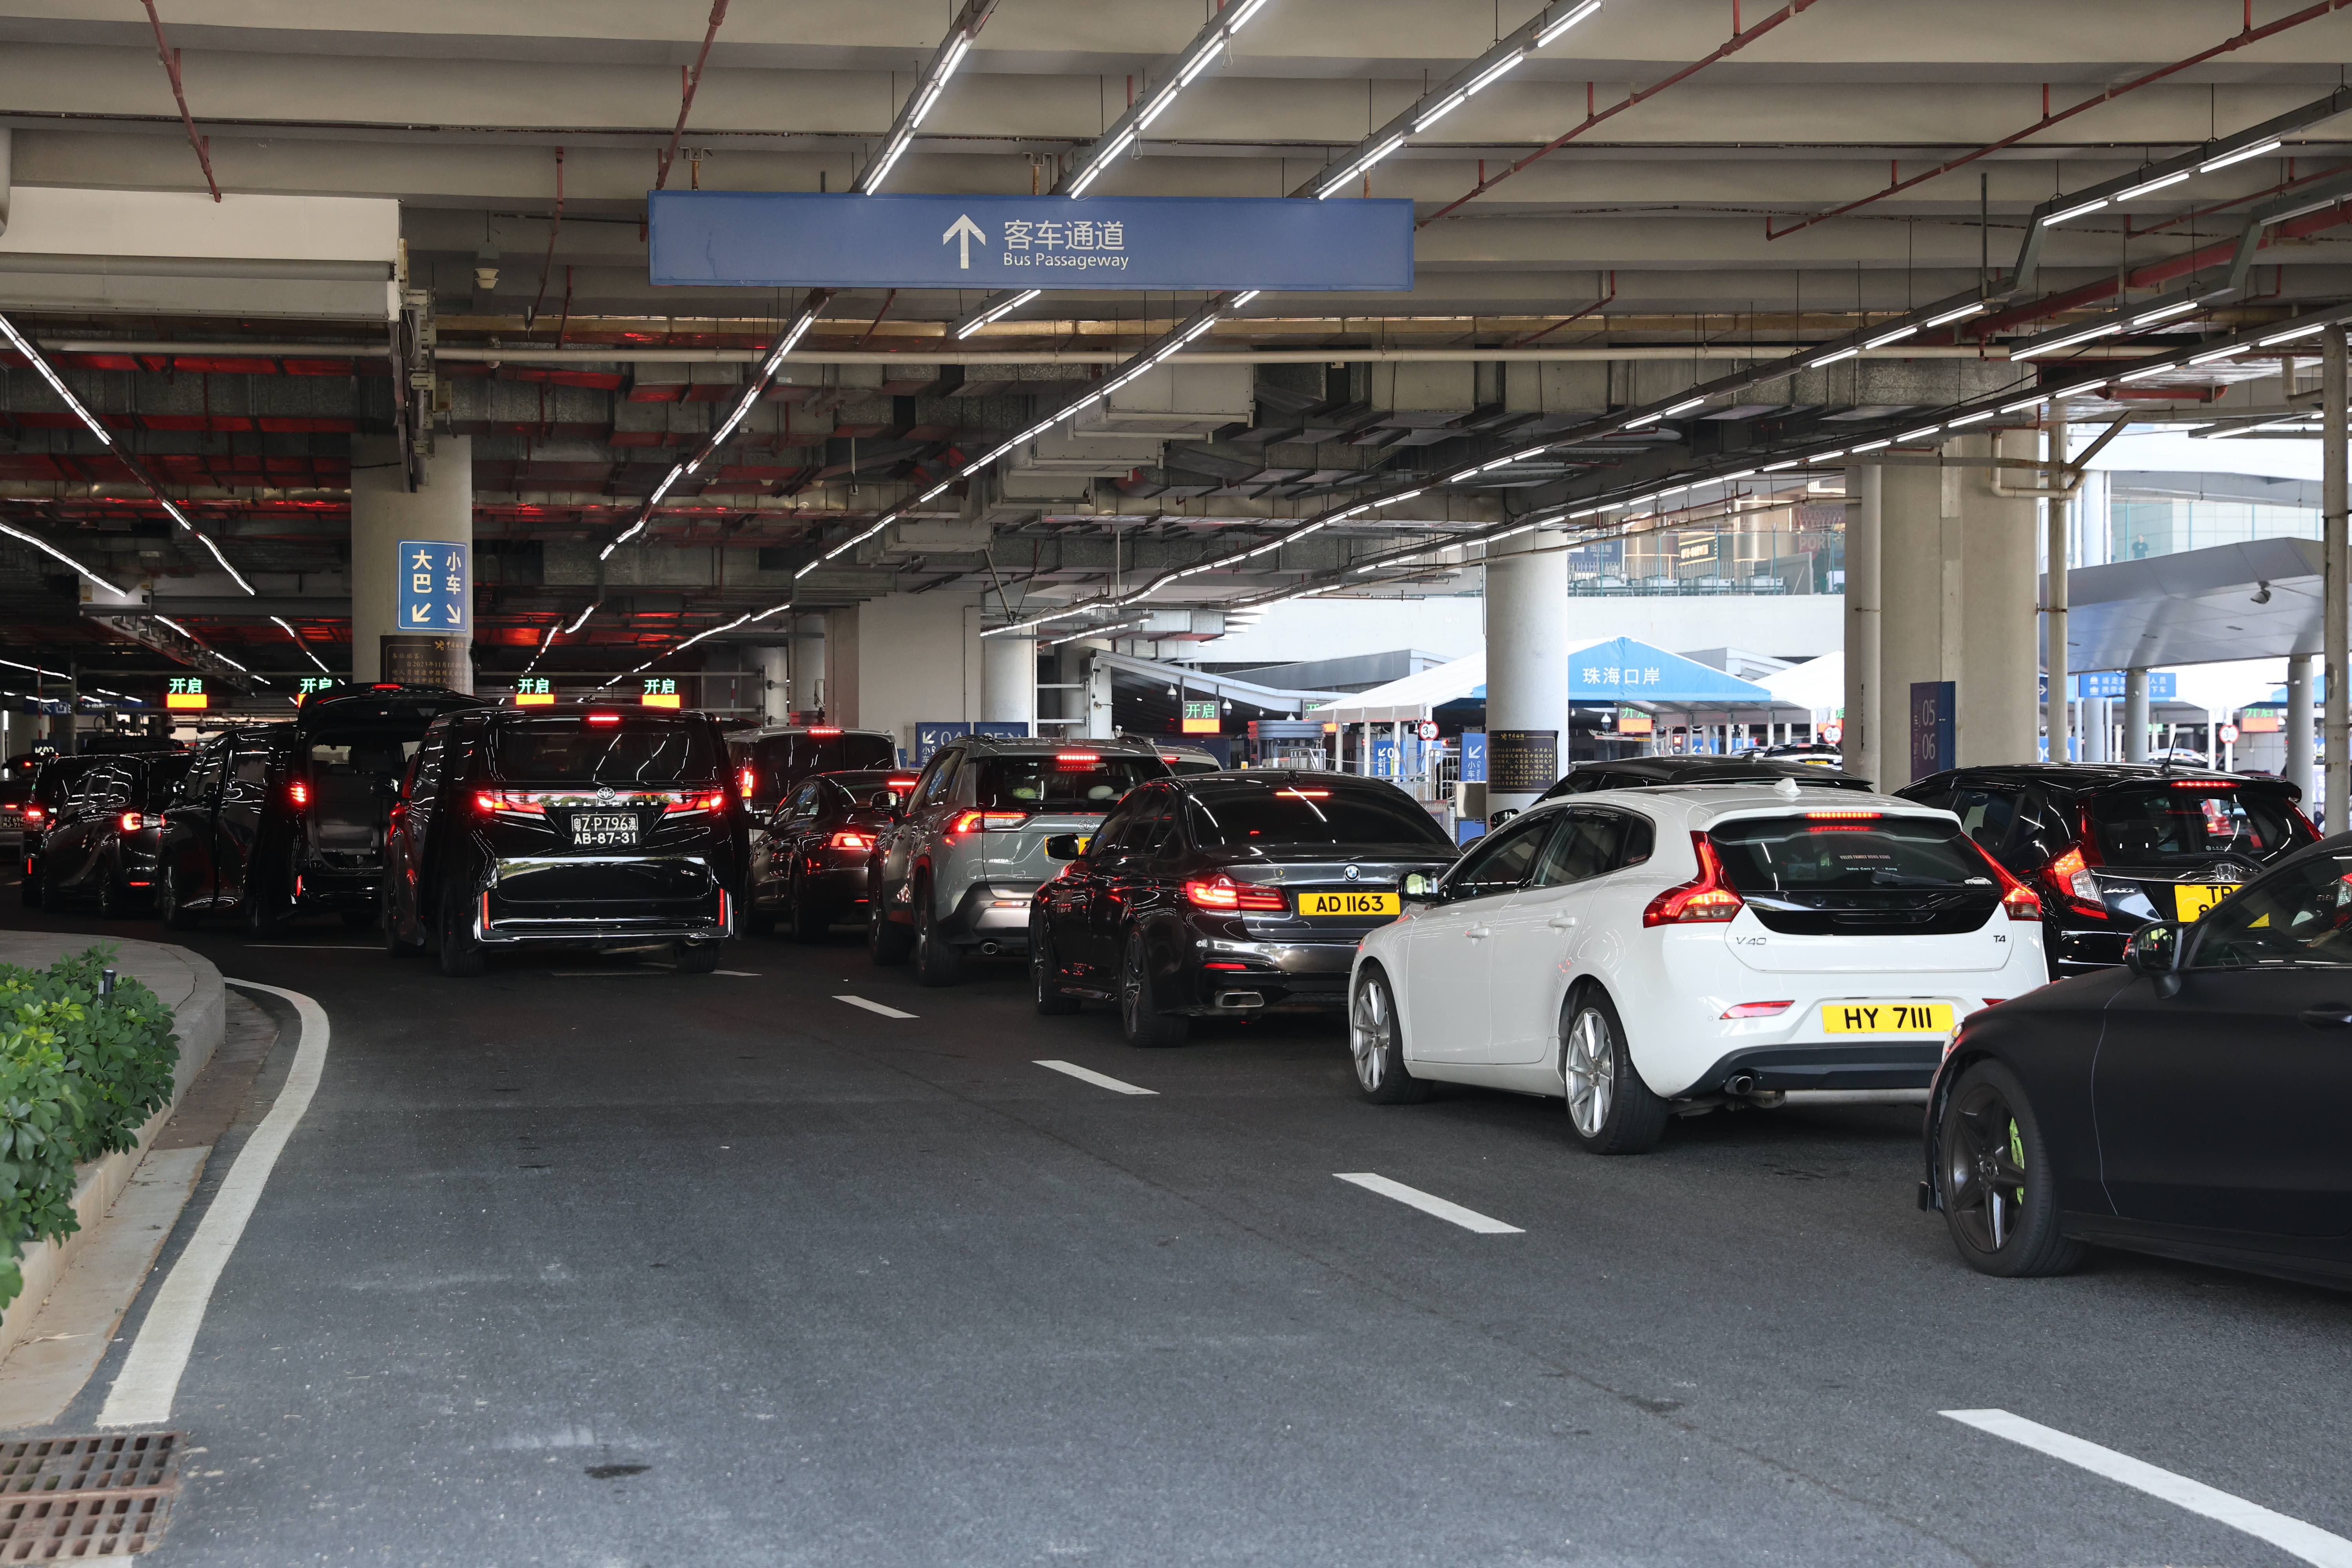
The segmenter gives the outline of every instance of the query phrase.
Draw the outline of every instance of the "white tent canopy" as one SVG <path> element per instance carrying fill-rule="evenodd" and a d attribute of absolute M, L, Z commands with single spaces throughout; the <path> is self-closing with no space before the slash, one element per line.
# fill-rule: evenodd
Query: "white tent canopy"
<path fill-rule="evenodd" d="M 1338 723 L 1413 721 L 1431 717 L 1434 707 L 1473 695 L 1486 681 L 1486 655 L 1482 652 L 1425 669 L 1312 710 L 1307 717 Z"/>
<path fill-rule="evenodd" d="M 1824 655 L 1763 678 L 1756 683 L 1769 690 L 1778 701 L 1819 714 L 1841 710 L 1845 702 L 1844 655 L 1842 651 Z"/>

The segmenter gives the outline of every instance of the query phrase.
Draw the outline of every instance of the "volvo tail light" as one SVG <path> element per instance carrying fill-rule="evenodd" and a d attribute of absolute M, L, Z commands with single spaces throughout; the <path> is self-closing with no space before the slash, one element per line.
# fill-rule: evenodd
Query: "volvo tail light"
<path fill-rule="evenodd" d="M 823 737 L 838 736 L 843 732 L 839 727 L 830 726 L 810 726 L 804 731 L 807 735 Z"/>
<path fill-rule="evenodd" d="M 831 836 L 830 847 L 838 850 L 866 850 L 872 848 L 875 841 L 872 836 L 854 831 L 837 831 Z"/>
<path fill-rule="evenodd" d="M 985 830 L 1002 830 L 1017 829 L 1028 820 L 1024 813 L 968 810 L 958 814 L 949 828 L 951 836 L 961 836 Z"/>
<path fill-rule="evenodd" d="M 1213 879 L 1189 879 L 1182 888 L 1187 900 L 1197 908 L 1220 912 L 1262 911 L 1266 912 L 1287 912 L 1289 906 L 1286 896 L 1277 890 L 1236 882 L 1222 873 Z"/>
<path fill-rule="evenodd" d="M 2101 889 L 2082 847 L 2078 845 L 2068 848 L 2050 863 L 2042 874 L 2047 883 L 2058 892 L 2069 907 L 2078 912 L 2104 919 L 2106 913 Z"/>
<path fill-rule="evenodd" d="M 146 824 L 143 814 L 138 811 L 126 811 L 121 814 L 119 819 L 120 829 L 126 834 L 141 831 Z"/>
<path fill-rule="evenodd" d="M 1751 1002 L 1734 1005 L 1721 1015 L 1723 1020 L 1773 1016 L 1784 1012 L 1793 1005 L 1793 999 L 1787 1000 Z"/>
<path fill-rule="evenodd" d="M 1643 910 L 1643 923 L 1645 928 L 1667 924 L 1728 921 L 1745 906 L 1739 895 L 1724 882 L 1717 851 L 1705 832 L 1694 831 L 1691 836 L 1699 868 L 1698 878 L 1659 893 Z"/>

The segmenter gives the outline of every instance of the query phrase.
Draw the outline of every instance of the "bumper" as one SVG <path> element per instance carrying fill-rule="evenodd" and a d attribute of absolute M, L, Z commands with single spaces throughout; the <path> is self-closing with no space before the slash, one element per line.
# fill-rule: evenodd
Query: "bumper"
<path fill-rule="evenodd" d="M 360 869 L 305 866 L 297 872 L 293 903 L 299 909 L 373 908 L 379 902 L 382 868 Z"/>
<path fill-rule="evenodd" d="M 733 903 L 707 863 L 693 858 L 567 858 L 559 860 L 509 859 L 495 862 L 486 886 L 476 894 L 474 918 L 477 937 L 487 945 L 612 945 L 667 941 L 717 941 L 732 934 Z M 519 891 L 543 895 L 522 899 Z"/>
<path fill-rule="evenodd" d="M 862 909 L 867 901 L 869 873 L 866 862 L 862 858 L 855 865 L 825 868 L 803 873 L 803 886 L 811 903 L 821 909 L 837 910 Z"/>
<path fill-rule="evenodd" d="M 951 917 L 943 923 L 945 934 L 954 945 L 963 947 L 993 944 L 999 951 L 1012 954 L 1027 954 L 1032 890 L 979 883 L 967 889 Z"/>
<path fill-rule="evenodd" d="M 1344 1010 L 1357 944 L 1355 941 L 1318 942 L 1239 940 L 1195 933 L 1183 970 L 1186 1003 L 1176 1010 L 1210 1016 L 1248 1011 L 1328 1012 Z"/>
<path fill-rule="evenodd" d="M 1738 1079 L 1738 1092 L 1776 1091 L 1790 1092 L 1887 1090 L 1927 1091 L 1942 1060 L 1944 1046 L 1940 1039 L 1919 1041 L 1895 1039 L 1853 1045 L 1803 1045 L 1756 1047 L 1727 1053 L 1683 1093 L 1690 1095 L 1721 1092 Z"/>
<path fill-rule="evenodd" d="M 2053 974 L 2058 976 L 2084 973 L 2121 965 L 2128 933 L 2116 928 L 2103 926 L 2084 928 L 2058 928 L 2050 931 L 2047 939 Z"/>

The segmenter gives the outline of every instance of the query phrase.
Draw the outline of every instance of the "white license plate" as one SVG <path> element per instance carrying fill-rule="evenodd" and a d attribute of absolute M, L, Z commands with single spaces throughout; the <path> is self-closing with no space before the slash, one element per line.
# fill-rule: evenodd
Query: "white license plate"
<path fill-rule="evenodd" d="M 635 813 L 611 813 L 580 812 L 573 815 L 571 821 L 572 844 L 579 847 L 634 847 L 639 840 L 639 822 Z"/>

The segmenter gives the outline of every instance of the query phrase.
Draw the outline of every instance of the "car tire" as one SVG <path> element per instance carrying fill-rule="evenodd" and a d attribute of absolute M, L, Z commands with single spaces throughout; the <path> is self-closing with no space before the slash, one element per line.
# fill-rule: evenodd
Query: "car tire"
<path fill-rule="evenodd" d="M 154 902 L 157 918 L 167 929 L 183 931 L 193 928 L 196 922 L 195 914 L 183 904 L 178 896 L 177 879 L 169 863 L 159 865 L 154 888 Z"/>
<path fill-rule="evenodd" d="M 1610 1155 L 1646 1152 L 1658 1143 L 1668 1118 L 1665 1103 L 1647 1087 L 1632 1060 L 1623 1027 L 1609 995 L 1596 987 L 1586 990 L 1563 1008 L 1561 1064 L 1566 1104 L 1572 1131 L 1587 1151 Z"/>
<path fill-rule="evenodd" d="M 27 860 L 27 868 L 20 882 L 20 895 L 23 907 L 32 909 L 42 908 L 44 896 L 40 866 L 37 860 Z"/>
<path fill-rule="evenodd" d="M 678 973 L 707 974 L 716 971 L 720 954 L 720 944 L 717 942 L 695 942 L 676 943 L 675 970 Z"/>
<path fill-rule="evenodd" d="M 127 890 L 120 887 L 112 871 L 101 870 L 97 881 L 95 899 L 95 911 L 100 919 L 110 921 L 123 918 L 127 913 Z"/>
<path fill-rule="evenodd" d="M 1076 1014 L 1082 1009 L 1079 1000 L 1064 993 L 1058 982 L 1058 960 L 1054 952 L 1047 925 L 1042 920 L 1031 920 L 1029 943 L 1035 1012 L 1043 1016 L 1064 1016 Z"/>
<path fill-rule="evenodd" d="M 803 944 L 824 942 L 829 933 L 831 922 L 822 912 L 810 907 L 801 872 L 796 868 L 790 881 L 786 916 L 793 940 Z"/>
<path fill-rule="evenodd" d="M 1391 983 L 1380 965 L 1368 963 L 1361 969 L 1349 1001 L 1349 1047 L 1360 1090 L 1366 1100 L 1380 1104 L 1418 1103 L 1430 1098 L 1431 1085 L 1412 1076 L 1403 1058 L 1402 1027 Z"/>
<path fill-rule="evenodd" d="M 411 954 L 418 951 L 419 944 L 409 942 L 401 934 L 390 882 L 380 885 L 379 904 L 379 927 L 387 952 L 395 957 Z"/>
<path fill-rule="evenodd" d="M 1142 931 L 1135 930 L 1128 937 L 1121 963 L 1120 1013 L 1123 1034 L 1129 1044 L 1138 1047 L 1159 1048 L 1180 1046 L 1189 1038 L 1191 1020 L 1186 1016 L 1161 1012 L 1150 963 L 1150 950 Z"/>
<path fill-rule="evenodd" d="M 931 889 L 928 884 L 919 884 L 916 889 L 917 920 L 914 957 L 918 984 L 929 987 L 942 987 L 958 984 L 961 978 L 961 954 L 940 931 Z"/>
<path fill-rule="evenodd" d="M 1937 1117 L 1936 1185 L 1948 1228 L 1964 1260 L 1980 1272 L 2010 1279 L 2068 1272 L 2079 1265 L 2086 1251 L 2084 1242 L 2064 1237 L 2061 1228 L 2051 1155 L 2022 1085 L 2006 1066 L 1986 1059 L 1966 1068 L 1947 1096 Z"/>
<path fill-rule="evenodd" d="M 486 973 L 488 955 L 482 943 L 471 932 L 473 903 L 463 879 L 449 875 L 445 881 L 442 893 L 437 947 L 441 973 L 451 977 L 475 977 Z"/>
<path fill-rule="evenodd" d="M 869 899 L 868 946 L 871 961 L 878 965 L 890 966 L 906 963 L 913 943 L 912 934 L 888 919 L 887 896 L 878 892 Z M 873 879 L 873 885 L 879 887 L 879 879 Z"/>

